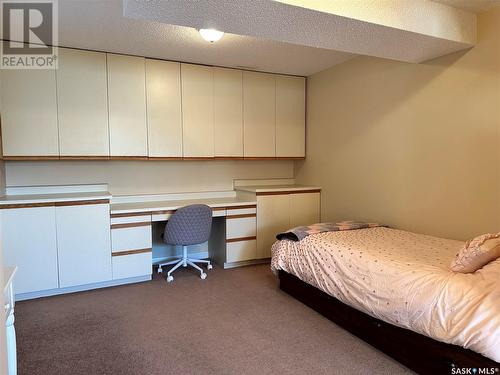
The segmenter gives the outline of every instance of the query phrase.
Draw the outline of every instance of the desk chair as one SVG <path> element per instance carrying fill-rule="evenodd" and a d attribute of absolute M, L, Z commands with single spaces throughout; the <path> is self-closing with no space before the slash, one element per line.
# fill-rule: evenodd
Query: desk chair
<path fill-rule="evenodd" d="M 166 244 L 183 247 L 183 257 L 175 260 L 159 264 L 158 273 L 161 273 L 163 266 L 175 264 L 173 268 L 168 271 L 167 276 L 167 282 L 172 282 L 173 278 L 172 273 L 181 266 L 186 267 L 189 265 L 200 271 L 200 275 L 201 279 L 205 279 L 207 275 L 196 263 L 202 263 L 207 264 L 207 270 L 213 269 L 210 260 L 204 260 L 188 258 L 187 253 L 187 246 L 204 243 L 209 240 L 211 230 L 212 218 L 212 211 L 210 207 L 202 204 L 195 204 L 180 208 L 171 216 L 167 222 L 163 236 L 163 240 Z"/>

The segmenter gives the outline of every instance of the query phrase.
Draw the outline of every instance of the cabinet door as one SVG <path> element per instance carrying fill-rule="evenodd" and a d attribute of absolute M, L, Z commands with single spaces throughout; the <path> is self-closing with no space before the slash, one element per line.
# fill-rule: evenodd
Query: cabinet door
<path fill-rule="evenodd" d="M 267 258 L 271 256 L 271 246 L 276 240 L 276 234 L 289 229 L 290 225 L 289 217 L 290 213 L 289 209 L 290 205 L 289 195 L 271 195 L 267 196 L 257 196 L 257 258 Z"/>
<path fill-rule="evenodd" d="M 56 91 L 56 74 L 54 70 L 1 70 L 1 120 L 3 152 L 4 156 L 46 156 L 59 157 Z"/>
<path fill-rule="evenodd" d="M 313 224 L 320 222 L 320 193 L 302 193 L 298 194 L 290 194 L 290 227 L 294 227 Z"/>
<path fill-rule="evenodd" d="M 148 132 L 149 156 L 154 157 L 182 157 L 182 130 L 181 97 L 180 64 L 175 62 L 171 62 L 146 59 L 146 76 Z"/>
<path fill-rule="evenodd" d="M 242 82 L 242 71 L 232 69 L 214 68 L 214 115 L 215 137 L 215 156 L 228 157 L 243 157 L 243 105 Z"/>
<path fill-rule="evenodd" d="M 276 157 L 305 157 L 305 79 L 301 77 L 280 76 L 276 76 Z"/>
<path fill-rule="evenodd" d="M 60 155 L 65 156 L 109 156 L 109 148 L 108 110 L 107 101 L 106 60 L 106 54 L 102 53 L 59 48 L 59 66 L 57 72 L 57 88 L 58 110 Z"/>
<path fill-rule="evenodd" d="M 110 233 L 110 219 L 109 204 L 96 204 L 92 205 L 62 206 L 56 208 L 57 240 L 59 272 L 59 283 L 61 288 L 112 280 Z"/>
<path fill-rule="evenodd" d="M 213 70 L 211 67 L 186 64 L 181 64 L 182 90 L 183 139 L 183 152 L 185 157 L 214 157 L 214 118 L 213 95 Z"/>
<path fill-rule="evenodd" d="M 108 80 L 108 94 L 109 116 L 110 138 L 110 152 L 111 156 L 147 156 L 146 96 L 145 89 L 145 58 L 117 55 L 111 54 L 107 54 Z"/>
<path fill-rule="evenodd" d="M 274 75 L 262 73 L 247 72 L 243 72 L 243 111 L 244 133 L 244 157 L 272 157 L 276 156 L 275 149 L 275 79 Z"/>
<path fill-rule="evenodd" d="M 55 207 L 39 207 L 33 208 L 5 209 L 1 211 L 3 243 L 3 257 L 5 266 L 17 266 L 18 268 L 14 283 L 15 294 L 34 292 L 58 288 L 58 275 Z"/>

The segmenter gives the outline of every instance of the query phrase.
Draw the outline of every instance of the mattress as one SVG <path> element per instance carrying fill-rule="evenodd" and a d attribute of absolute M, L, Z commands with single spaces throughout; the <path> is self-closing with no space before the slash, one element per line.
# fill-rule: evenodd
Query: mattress
<path fill-rule="evenodd" d="M 348 305 L 391 324 L 409 329 L 437 340 L 468 348 L 500 363 L 500 258 L 472 274 L 453 273 L 449 269 L 450 262 L 464 242 L 450 240 L 383 227 L 375 228 L 322 233 L 309 236 L 298 242 L 286 240 L 276 242 L 272 248 L 272 271 L 283 270 L 318 288 Z"/>

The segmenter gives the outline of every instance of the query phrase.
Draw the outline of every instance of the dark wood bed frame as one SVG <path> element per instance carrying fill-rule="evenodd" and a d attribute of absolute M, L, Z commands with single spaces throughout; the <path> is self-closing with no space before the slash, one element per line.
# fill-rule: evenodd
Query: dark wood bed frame
<path fill-rule="evenodd" d="M 477 353 L 458 346 L 437 341 L 409 330 L 392 325 L 377 319 L 346 305 L 333 297 L 290 274 L 279 270 L 280 288 L 287 293 L 318 312 L 335 323 L 393 358 L 404 365 L 420 374 L 451 374 L 453 368 L 482 368 L 489 369 L 484 374 L 500 374 L 500 364 Z"/>

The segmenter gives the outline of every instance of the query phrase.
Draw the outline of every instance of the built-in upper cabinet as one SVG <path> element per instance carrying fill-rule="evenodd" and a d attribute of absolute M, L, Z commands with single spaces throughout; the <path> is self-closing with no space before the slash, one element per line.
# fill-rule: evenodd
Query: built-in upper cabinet
<path fill-rule="evenodd" d="M 275 76 L 271 74 L 251 72 L 244 71 L 243 74 L 243 113 L 244 135 L 244 157 L 275 157 L 276 153 L 275 147 L 276 143 L 276 99 Z"/>
<path fill-rule="evenodd" d="M 56 72 L 57 76 L 57 92 L 60 156 L 83 156 L 87 157 L 98 156 L 109 156 L 109 141 L 107 91 L 106 76 L 106 54 L 95 52 L 60 48 L 58 68 Z"/>
<path fill-rule="evenodd" d="M 305 157 L 305 80 L 303 77 L 281 76 L 276 76 L 276 157 Z"/>
<path fill-rule="evenodd" d="M 56 88 L 56 74 L 54 70 L 2 70 L 0 74 L 1 80 L 1 117 L 3 156 L 24 158 L 59 157 L 57 109 Z"/>
<path fill-rule="evenodd" d="M 180 63 L 147 59 L 146 62 L 146 81 L 147 103 L 147 112 L 149 156 L 157 158 L 171 158 L 182 157 L 182 124 L 181 91 L 181 80 Z"/>
<path fill-rule="evenodd" d="M 213 67 L 188 64 L 181 64 L 182 88 L 182 108 L 183 130 L 183 157 L 196 158 L 214 157 L 214 118 L 213 81 Z"/>
<path fill-rule="evenodd" d="M 243 100 L 242 71 L 233 69 L 218 68 L 214 68 L 214 124 L 215 134 L 214 138 L 215 144 L 215 157 L 243 157 Z"/>
<path fill-rule="evenodd" d="M 107 54 L 108 92 L 109 118 L 110 140 L 110 152 L 111 156 L 133 156 L 146 157 L 148 154 L 148 139 L 146 117 L 146 103 L 145 58 L 111 54 Z"/>
<path fill-rule="evenodd" d="M 0 75 L 0 107 L 3 153 L 5 159 L 87 159 L 118 158 L 184 159 L 243 158 L 248 159 L 305 158 L 305 78 L 182 63 L 67 48 L 59 48 L 58 70 L 1 70 Z"/>

